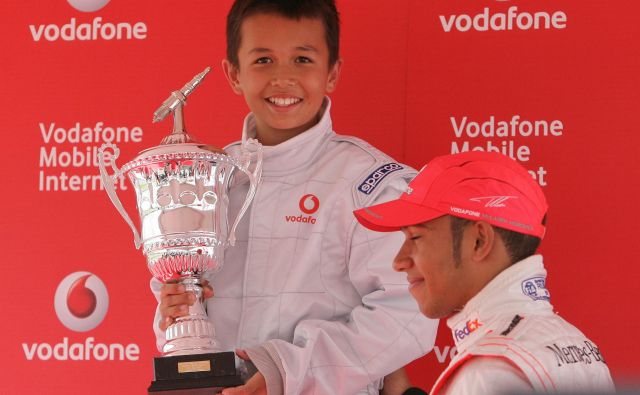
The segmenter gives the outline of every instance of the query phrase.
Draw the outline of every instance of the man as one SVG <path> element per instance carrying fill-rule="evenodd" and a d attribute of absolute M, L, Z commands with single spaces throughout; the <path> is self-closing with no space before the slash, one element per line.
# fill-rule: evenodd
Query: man
<path fill-rule="evenodd" d="M 577 329 L 553 312 L 549 293 L 545 286 L 546 274 L 541 255 L 534 255 L 545 232 L 547 204 L 542 190 L 525 169 L 509 158 L 496 153 L 469 152 L 435 158 L 419 173 L 399 199 L 354 211 L 361 224 L 373 230 L 386 232 L 402 230 L 406 238 L 393 263 L 394 270 L 406 273 L 411 294 L 416 299 L 423 314 L 431 318 L 447 317 L 458 352 L 432 389 L 431 394 L 475 394 L 574 391 L 614 391 L 608 368 L 598 348 Z"/>

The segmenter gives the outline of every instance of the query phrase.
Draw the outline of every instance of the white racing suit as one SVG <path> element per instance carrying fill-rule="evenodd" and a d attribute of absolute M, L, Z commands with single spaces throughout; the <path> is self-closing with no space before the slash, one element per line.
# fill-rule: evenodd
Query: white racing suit
<path fill-rule="evenodd" d="M 461 312 L 449 318 L 446 324 L 451 328 L 458 353 L 436 382 L 430 394 L 453 394 L 460 395 L 483 394 L 522 394 L 531 392 L 544 393 L 586 393 L 595 391 L 599 393 L 614 391 L 614 386 L 606 363 L 598 347 L 576 328 L 554 313 L 546 286 L 546 272 L 540 255 L 533 255 L 515 264 L 502 272 L 475 296 L 468 303 Z"/>
<path fill-rule="evenodd" d="M 226 249 L 223 269 L 210 278 L 216 295 L 207 301 L 207 308 L 223 350 L 246 349 L 254 363 L 265 376 L 270 394 L 378 394 L 383 376 L 428 353 L 434 344 L 438 321 L 423 318 L 408 291 L 405 276 L 392 271 L 392 261 L 402 242 L 402 233 L 375 233 L 360 227 L 352 213 L 355 209 L 397 198 L 415 174 L 414 170 L 393 160 L 360 139 L 336 135 L 333 131 L 329 113 L 330 103 L 327 99 L 321 121 L 309 130 L 276 146 L 264 147 L 262 179 L 250 208 L 238 227 L 236 246 Z M 234 220 L 248 191 L 247 177 L 238 172 L 230 194 L 229 222 Z M 255 137 L 255 121 L 251 113 L 245 121 L 243 139 Z M 239 155 L 240 142 L 225 148 L 230 155 Z M 164 333 L 155 325 L 159 349 L 164 343 Z M 158 298 L 160 284 L 154 280 L 151 286 Z"/>

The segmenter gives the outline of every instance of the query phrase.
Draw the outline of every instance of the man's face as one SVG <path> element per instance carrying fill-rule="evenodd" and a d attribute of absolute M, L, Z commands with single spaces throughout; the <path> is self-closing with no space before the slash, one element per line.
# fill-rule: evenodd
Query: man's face
<path fill-rule="evenodd" d="M 264 144 L 271 145 L 284 141 L 306 130 L 318 121 L 318 114 L 325 95 L 335 89 L 339 73 L 340 61 L 330 68 L 328 64 L 329 53 L 325 38 L 324 27 L 321 20 L 305 18 L 298 20 L 285 18 L 276 14 L 259 14 L 248 17 L 241 25 L 241 43 L 238 51 L 239 67 L 235 67 L 226 62 L 225 67 L 229 79 L 235 92 L 243 95 L 250 109 L 255 115 L 259 140 Z"/>
<path fill-rule="evenodd" d="M 464 257 L 464 252 L 460 264 L 456 264 L 453 254 L 453 242 L 449 216 L 443 216 L 421 224 L 409 226 L 402 229 L 406 239 L 395 259 L 393 265 L 394 270 L 406 273 L 409 284 L 409 291 L 416 300 L 423 314 L 431 318 L 443 318 L 462 308 L 466 302 L 469 277 L 464 275 L 467 264 Z"/>

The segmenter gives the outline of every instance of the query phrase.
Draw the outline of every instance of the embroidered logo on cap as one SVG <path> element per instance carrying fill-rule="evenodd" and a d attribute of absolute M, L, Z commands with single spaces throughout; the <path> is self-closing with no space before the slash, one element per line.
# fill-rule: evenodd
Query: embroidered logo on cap
<path fill-rule="evenodd" d="M 517 199 L 517 196 L 488 196 L 486 197 L 477 197 L 468 199 L 471 201 L 482 203 L 483 201 L 487 201 L 484 207 L 506 207 L 504 202 L 512 198 Z"/>

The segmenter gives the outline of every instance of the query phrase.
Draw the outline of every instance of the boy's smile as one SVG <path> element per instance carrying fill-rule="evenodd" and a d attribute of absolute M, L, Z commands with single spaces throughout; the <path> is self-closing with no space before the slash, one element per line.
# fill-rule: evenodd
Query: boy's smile
<path fill-rule="evenodd" d="M 243 95 L 256 120 L 257 138 L 263 145 L 275 145 L 307 130 L 317 122 L 325 94 L 334 91 L 338 79 L 341 61 L 337 61 L 335 65 L 328 66 L 329 53 L 323 23 L 318 19 L 302 18 L 298 20 L 285 18 L 276 14 L 258 14 L 246 18 L 241 27 L 241 42 L 238 52 L 239 66 L 233 66 L 227 59 L 222 64 L 231 85 L 235 92 Z"/>

